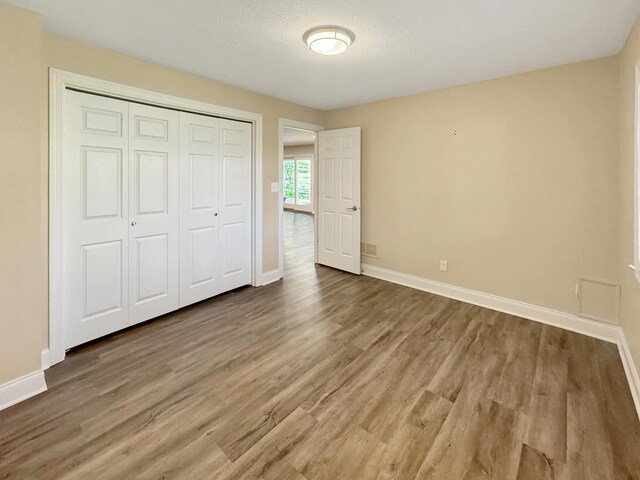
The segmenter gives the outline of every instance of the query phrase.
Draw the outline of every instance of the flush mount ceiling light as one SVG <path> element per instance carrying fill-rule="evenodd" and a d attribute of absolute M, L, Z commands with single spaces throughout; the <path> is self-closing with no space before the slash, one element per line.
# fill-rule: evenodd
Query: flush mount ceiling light
<path fill-rule="evenodd" d="M 324 55 L 337 55 L 345 52 L 353 42 L 355 38 L 354 34 L 349 30 L 342 27 L 334 26 L 322 26 L 309 29 L 303 36 L 303 40 L 313 52 Z"/>

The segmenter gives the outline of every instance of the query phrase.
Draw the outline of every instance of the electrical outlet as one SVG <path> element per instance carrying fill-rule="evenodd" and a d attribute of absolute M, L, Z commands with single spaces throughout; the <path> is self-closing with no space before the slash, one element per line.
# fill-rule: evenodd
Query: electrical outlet
<path fill-rule="evenodd" d="M 448 270 L 448 261 L 446 260 L 440 260 L 440 270 L 444 272 L 447 272 Z"/>
<path fill-rule="evenodd" d="M 272 182 L 271 185 L 271 192 L 273 193 L 277 193 L 279 190 L 279 183 L 277 182 Z"/>

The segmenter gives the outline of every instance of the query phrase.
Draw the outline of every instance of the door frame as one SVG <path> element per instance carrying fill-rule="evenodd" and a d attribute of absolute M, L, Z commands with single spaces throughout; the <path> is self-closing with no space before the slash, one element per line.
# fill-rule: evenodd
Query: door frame
<path fill-rule="evenodd" d="M 314 188 L 318 181 L 318 170 L 317 166 L 318 150 L 318 132 L 325 130 L 323 126 L 289 119 L 279 118 L 279 141 L 278 192 L 279 223 L 278 228 L 278 268 L 275 275 L 270 276 L 268 283 L 276 281 L 284 276 L 284 212 L 283 189 L 283 174 L 284 146 L 283 129 L 287 127 L 301 129 L 316 132 L 316 140 L 314 146 L 314 151 L 312 165 L 312 212 L 314 219 L 314 261 L 317 261 L 317 217 L 315 209 L 317 205 L 317 188 Z"/>
<path fill-rule="evenodd" d="M 264 277 L 262 268 L 263 246 L 263 177 L 263 116 L 260 114 L 165 94 L 52 68 L 49 68 L 49 251 L 49 357 L 48 366 L 61 362 L 65 358 L 64 335 L 64 322 L 61 314 L 62 298 L 62 275 L 61 254 L 62 250 L 61 201 L 62 112 L 65 89 L 69 88 L 81 90 L 85 92 L 112 97 L 126 101 L 140 102 L 154 106 L 181 110 L 248 122 L 252 125 L 252 286 L 264 285 Z"/>

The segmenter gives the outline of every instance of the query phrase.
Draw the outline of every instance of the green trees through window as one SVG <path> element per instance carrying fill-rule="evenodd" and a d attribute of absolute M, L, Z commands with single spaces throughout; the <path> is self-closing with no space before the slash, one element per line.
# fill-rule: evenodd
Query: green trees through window
<path fill-rule="evenodd" d="M 300 159 L 296 161 L 297 187 L 297 199 L 296 204 L 306 206 L 311 206 L 311 160 L 307 159 Z"/>
<path fill-rule="evenodd" d="M 284 202 L 287 204 L 295 204 L 295 160 L 284 160 L 283 165 L 283 190 Z"/>
<path fill-rule="evenodd" d="M 283 191 L 284 203 L 290 205 L 311 206 L 311 192 L 312 172 L 311 159 L 307 158 L 296 158 L 294 159 L 285 159 L 283 163 Z"/>

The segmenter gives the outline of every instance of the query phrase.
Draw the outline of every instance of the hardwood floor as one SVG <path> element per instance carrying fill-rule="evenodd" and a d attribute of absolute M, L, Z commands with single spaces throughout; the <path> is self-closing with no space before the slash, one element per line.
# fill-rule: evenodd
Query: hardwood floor
<path fill-rule="evenodd" d="M 263 288 L 243 288 L 71 351 L 66 361 L 46 371 L 50 391 L 0 413 L 0 478 L 85 479 L 222 479 L 253 478 L 287 480 L 344 479 L 640 479 L 640 427 L 615 345 L 537 323 L 362 276 L 355 276 L 299 260 L 309 256 L 287 251 L 286 279 Z M 304 244 L 304 235 L 288 231 L 287 245 Z M 309 233 L 309 218 L 288 218 L 287 225 L 304 225 Z"/>
<path fill-rule="evenodd" d="M 312 214 L 295 212 L 284 210 L 284 265 L 285 269 L 289 269 L 298 265 L 309 263 L 314 261 L 314 218 Z"/>

